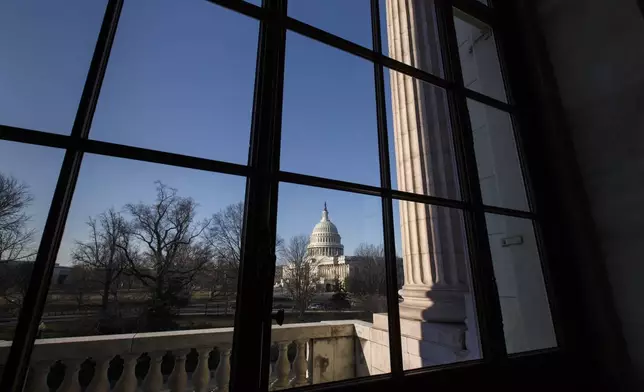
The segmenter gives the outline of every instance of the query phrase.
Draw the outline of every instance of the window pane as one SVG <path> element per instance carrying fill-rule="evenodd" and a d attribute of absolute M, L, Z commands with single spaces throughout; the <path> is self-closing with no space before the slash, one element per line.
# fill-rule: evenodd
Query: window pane
<path fill-rule="evenodd" d="M 93 123 L 90 138 L 171 152 L 247 164 L 258 33 L 258 21 L 201 0 L 179 2 L 168 0 L 127 1 L 124 6 Z"/>
<path fill-rule="evenodd" d="M 435 13 L 433 0 L 419 1 L 380 0 L 381 41 L 383 54 L 388 56 L 395 60 L 399 61 L 437 76 L 443 76 L 442 62 L 437 25 L 437 18 Z"/>
<path fill-rule="evenodd" d="M 39 245 L 63 159 L 64 151 L 52 148 L 1 141 L 0 146 L 0 377 L 14 335 L 14 331 L 28 286 Z"/>
<path fill-rule="evenodd" d="M 385 92 L 389 138 L 389 149 L 392 177 L 392 185 L 399 190 L 415 193 L 454 199 L 460 199 L 460 193 L 446 93 L 442 89 L 395 71 L 388 70 L 389 77 L 385 77 Z"/>
<path fill-rule="evenodd" d="M 280 187 L 278 215 L 278 255 L 273 302 L 274 311 L 285 309 L 285 324 L 281 327 L 273 325 L 271 339 L 271 384 L 273 389 L 284 387 L 292 378 L 295 385 L 315 384 L 390 372 L 388 340 L 385 333 L 373 328 L 377 316 L 386 321 L 386 284 L 384 268 L 381 202 L 375 197 L 282 183 Z"/>
<path fill-rule="evenodd" d="M 45 1 L 7 1 L 0 4 L 0 124 L 56 133 L 70 134 L 107 4 L 106 0 L 94 1 L 74 0 L 66 2 L 64 7 L 59 2 Z"/>
<path fill-rule="evenodd" d="M 281 170 L 373 185 L 380 185 L 375 104 L 375 91 L 373 81 L 373 66 L 370 62 L 293 33 L 287 33 L 287 41 L 282 131 Z"/>
<path fill-rule="evenodd" d="M 368 48 L 372 48 L 371 24 L 370 11 L 370 4 L 369 0 L 354 0 L 350 1 L 336 0 L 296 0 L 288 2 L 288 15 L 293 18 Z"/>
<path fill-rule="evenodd" d="M 480 103 L 476 101 L 467 99 L 467 102 L 473 134 L 475 152 L 477 163 L 483 202 L 488 205 L 524 210 L 529 210 L 523 178 L 515 141 L 512 120 L 508 113 Z"/>
<path fill-rule="evenodd" d="M 405 370 L 472 360 L 481 359 L 480 342 L 470 274 L 467 243 L 462 211 L 454 209 L 405 201 L 394 200 L 394 214 L 400 303 L 399 307 L 403 357 L 403 366 Z"/>
<path fill-rule="evenodd" d="M 507 99 L 493 32 L 491 27 L 455 8 L 454 17 L 460 59 L 465 86 L 473 90 L 505 102 Z"/>
<path fill-rule="evenodd" d="M 508 353 L 515 353 L 532 350 L 556 347 L 557 344 L 544 283 L 541 263 L 531 220 L 492 214 L 486 214 L 486 219 L 495 275 L 500 298 L 506 344 Z"/>
<path fill-rule="evenodd" d="M 165 382 L 173 370 L 184 369 L 189 372 L 214 371 L 218 362 L 229 360 L 235 311 L 237 274 L 245 187 L 245 178 L 89 154 L 84 159 L 48 294 L 40 339 L 36 344 L 32 358 L 44 366 L 40 371 L 49 373 L 48 386 L 54 389 L 61 383 L 66 368 L 80 366 L 79 381 L 83 389 L 97 376 L 106 376 L 112 385 L 131 370 L 141 380 L 149 373 Z M 199 358 L 209 358 L 207 366 L 196 369 Z M 51 339 L 84 336 L 82 340 L 55 340 Z"/>

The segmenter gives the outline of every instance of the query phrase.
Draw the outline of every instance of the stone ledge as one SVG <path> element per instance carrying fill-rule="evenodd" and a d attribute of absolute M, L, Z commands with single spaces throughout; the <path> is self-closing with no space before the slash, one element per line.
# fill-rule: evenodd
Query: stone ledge
<path fill-rule="evenodd" d="M 52 361 L 85 358 L 97 358 L 110 357 L 130 353 L 140 354 L 144 352 L 175 350 L 203 347 L 219 347 L 232 344 L 233 328 L 213 328 L 209 329 L 185 330 L 162 332 L 85 336 L 62 338 L 36 339 L 31 361 Z M 319 339 L 357 336 L 356 324 L 363 334 L 370 324 L 357 320 L 342 320 L 312 323 L 301 323 L 278 326 L 272 326 L 271 341 L 292 341 L 300 339 Z M 0 363 L 4 362 L 11 346 L 12 341 L 1 341 L 0 346 Z"/>

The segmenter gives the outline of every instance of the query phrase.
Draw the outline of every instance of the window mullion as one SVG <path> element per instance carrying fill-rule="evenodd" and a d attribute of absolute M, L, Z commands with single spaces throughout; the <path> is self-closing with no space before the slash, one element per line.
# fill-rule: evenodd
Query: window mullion
<path fill-rule="evenodd" d="M 398 303 L 398 293 L 394 227 L 391 175 L 386 113 L 386 102 L 384 82 L 384 68 L 382 64 L 374 62 L 374 74 L 378 137 L 379 160 L 380 166 L 381 186 L 385 192 L 381 199 L 382 209 L 386 274 L 388 325 L 391 369 L 393 376 L 401 376 L 403 371 L 400 321 Z M 382 53 L 380 21 L 379 0 L 371 0 L 371 16 L 373 48 L 378 54 Z"/>
<path fill-rule="evenodd" d="M 435 4 L 438 22 L 440 44 L 447 78 L 455 83 L 459 88 L 448 91 L 448 96 L 458 170 L 462 194 L 468 206 L 465 215 L 465 223 L 467 235 L 473 287 L 483 356 L 484 360 L 494 362 L 506 361 L 507 357 L 501 309 L 488 239 L 487 229 L 474 148 L 473 134 L 465 95 L 461 93 L 464 85 L 460 62 L 452 7 L 444 2 L 437 0 Z"/>
<path fill-rule="evenodd" d="M 264 0 L 263 5 L 267 17 L 260 22 L 257 68 L 249 157 L 250 173 L 247 184 L 241 261 L 239 270 L 237 306 L 231 363 L 230 385 L 233 392 L 267 390 L 270 353 L 272 286 L 275 269 L 275 256 L 278 180 L 282 99 L 286 32 L 281 22 L 286 14 L 286 0 Z"/>

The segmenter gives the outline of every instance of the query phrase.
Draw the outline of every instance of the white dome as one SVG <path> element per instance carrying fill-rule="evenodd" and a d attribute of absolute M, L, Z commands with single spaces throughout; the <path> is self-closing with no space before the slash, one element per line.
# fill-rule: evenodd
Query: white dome
<path fill-rule="evenodd" d="M 322 217 L 320 222 L 316 224 L 311 235 L 308 247 L 308 252 L 310 256 L 339 256 L 343 255 L 343 246 L 341 243 L 341 237 L 336 226 L 329 220 L 326 202 L 322 213 Z"/>
<path fill-rule="evenodd" d="M 337 228 L 332 222 L 327 220 L 328 221 L 322 221 L 317 224 L 316 225 L 313 230 L 312 235 L 321 234 L 338 234 L 338 232 Z"/>

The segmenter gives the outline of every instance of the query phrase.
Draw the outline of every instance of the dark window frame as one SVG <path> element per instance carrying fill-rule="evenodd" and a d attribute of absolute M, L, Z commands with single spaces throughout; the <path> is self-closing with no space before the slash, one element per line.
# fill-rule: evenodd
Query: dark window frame
<path fill-rule="evenodd" d="M 287 16 L 285 0 L 264 0 L 262 7 L 235 0 L 208 0 L 213 3 L 259 20 L 260 28 L 248 166 L 244 165 L 88 139 L 89 132 L 124 0 L 109 0 L 71 134 L 63 135 L 0 125 L 0 140 L 5 140 L 65 149 L 65 155 L 40 244 L 33 272 L 0 388 L 4 390 L 19 390 L 25 378 L 34 342 L 83 157 L 87 153 L 137 160 L 246 177 L 245 223 L 237 302 L 240 311 L 236 313 L 231 378 L 232 391 L 266 390 L 268 383 L 268 359 L 270 342 L 272 279 L 265 278 L 274 275 L 274 252 L 278 189 L 280 182 L 320 187 L 381 197 L 388 298 L 391 364 L 392 374 L 307 387 L 303 389 L 390 388 L 421 386 L 430 379 L 433 386 L 464 385 L 491 380 L 509 370 L 515 371 L 517 377 L 535 366 L 552 370 L 563 361 L 561 320 L 553 303 L 555 296 L 547 274 L 550 261 L 545 258 L 546 238 L 543 234 L 539 200 L 535 200 L 529 173 L 533 171 L 522 149 L 520 125 L 526 125 L 526 117 L 512 92 L 523 87 L 506 68 L 506 56 L 512 57 L 503 45 L 511 29 L 501 16 L 506 3 L 502 0 L 488 7 L 475 0 L 435 0 L 445 77 L 441 78 L 383 55 L 380 31 L 379 0 L 371 0 L 372 50 Z M 373 186 L 283 171 L 279 169 L 285 45 L 288 30 L 373 62 L 381 185 Z M 396 280 L 393 208 L 393 200 L 410 201 L 460 209 L 464 215 L 483 356 L 481 360 L 446 366 L 403 371 Z M 462 201 L 400 191 L 392 188 L 385 101 L 384 80 L 385 67 L 442 88 L 447 92 L 453 131 Z M 528 219 L 534 223 L 559 348 L 507 356 L 485 219 L 485 213 Z M 530 212 L 486 205 L 482 202 L 466 99 L 471 99 L 508 113 L 512 117 Z M 491 26 L 495 34 L 508 99 L 506 103 L 465 88 L 460 67 L 453 17 L 453 6 Z M 262 374 L 257 380 L 248 374 Z"/>

